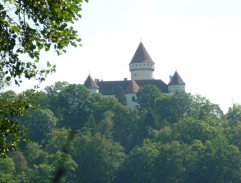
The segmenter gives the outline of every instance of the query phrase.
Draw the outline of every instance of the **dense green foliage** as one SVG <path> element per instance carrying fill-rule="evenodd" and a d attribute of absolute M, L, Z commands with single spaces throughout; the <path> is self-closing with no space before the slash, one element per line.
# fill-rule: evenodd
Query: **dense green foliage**
<path fill-rule="evenodd" d="M 39 63 L 41 51 L 49 51 L 51 48 L 59 54 L 66 51 L 64 50 L 68 45 L 77 46 L 80 40 L 78 37 L 77 32 L 72 25 L 74 21 L 81 17 L 80 13 L 83 0 L 70 0 L 66 1 L 58 0 L 53 1 L 51 0 L 38 1 L 20 0 L 1 0 L 0 3 L 0 67 L 0 73 L 4 73 L 4 76 L 7 81 L 13 80 L 17 83 L 21 82 L 22 77 L 29 78 L 34 78 L 36 77 L 41 80 L 45 79 L 45 74 L 55 68 L 41 68 L 36 64 Z M 46 67 L 50 67 L 49 63 Z"/>
<path fill-rule="evenodd" d="M 36 79 L 38 83 L 43 81 L 49 73 L 55 71 L 55 66 L 50 64 L 50 62 L 42 58 L 40 64 L 41 53 L 51 50 L 55 51 L 59 55 L 66 51 L 66 47 L 70 45 L 75 46 L 79 45 L 80 41 L 77 31 L 73 27 L 73 23 L 81 17 L 82 3 L 89 0 L 53 0 L 0 0 L 0 90 L 7 85 L 14 82 L 15 84 L 20 85 L 23 79 Z M 9 151 L 15 149 L 19 143 L 26 140 L 24 129 L 14 120 L 17 116 L 21 116 L 28 109 L 32 107 L 30 101 L 30 96 L 23 94 L 16 97 L 14 93 L 8 92 L 10 93 L 5 93 L 6 97 L 0 96 L 0 157 L 5 157 Z"/>
<path fill-rule="evenodd" d="M 0 161 L 0 182 L 53 182 L 116 183 L 171 183 L 175 182 L 182 183 L 241 183 L 241 145 L 240 141 L 241 135 L 241 105 L 233 105 L 225 115 L 218 106 L 213 104 L 205 98 L 184 93 L 177 93 L 173 95 L 160 93 L 155 87 L 151 86 L 142 87 L 137 96 L 137 100 L 140 105 L 138 109 L 130 109 L 119 101 L 119 97 L 105 97 L 98 94 L 91 94 L 81 85 L 69 84 L 65 82 L 58 82 L 53 86 L 47 87 L 45 91 L 39 92 L 31 98 L 39 107 L 31 110 L 23 116 L 14 120 L 20 122 L 29 132 L 30 140 L 25 143 L 16 151 L 10 153 L 8 157 Z M 17 95 L 12 92 L 2 93 L 2 99 L 10 100 L 13 95 L 18 97 L 23 94 Z M 32 90 L 24 93 L 30 95 Z"/>

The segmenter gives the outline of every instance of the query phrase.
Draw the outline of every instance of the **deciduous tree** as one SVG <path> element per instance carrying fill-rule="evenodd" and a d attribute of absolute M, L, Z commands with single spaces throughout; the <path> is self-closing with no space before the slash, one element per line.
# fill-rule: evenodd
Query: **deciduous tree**
<path fill-rule="evenodd" d="M 12 81 L 19 85 L 22 83 L 23 78 L 31 79 L 35 78 L 40 82 L 44 80 L 47 74 L 55 70 L 55 66 L 46 61 L 39 64 L 41 57 L 41 53 L 46 51 L 53 50 L 59 54 L 61 54 L 66 51 L 65 48 L 70 45 L 75 46 L 79 45 L 80 41 L 77 32 L 73 27 L 73 23 L 81 17 L 80 14 L 83 2 L 87 2 L 89 0 L 49 0 L 43 1 L 33 0 L 1 0 L 0 3 L 0 88 Z M 9 119 L 12 117 L 17 115 L 21 115 L 23 110 L 28 106 L 28 102 L 24 102 L 23 98 L 16 98 L 10 101 L 0 97 L 0 157 L 5 156 L 8 151 L 15 149 L 18 143 L 23 140 L 23 129 L 14 121 Z M 44 68 L 42 63 L 46 63 Z"/>

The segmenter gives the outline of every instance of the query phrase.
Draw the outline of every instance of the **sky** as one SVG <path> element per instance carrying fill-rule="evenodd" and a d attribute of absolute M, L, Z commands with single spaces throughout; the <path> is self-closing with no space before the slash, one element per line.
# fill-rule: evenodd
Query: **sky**
<path fill-rule="evenodd" d="M 154 79 L 161 79 L 168 84 L 169 76 L 174 74 L 176 69 L 186 84 L 186 91 L 194 95 L 198 94 L 207 98 L 213 103 L 218 104 L 225 112 L 235 103 L 241 104 L 241 0 L 140 0 L 91 0 L 83 5 L 82 18 L 73 26 L 77 29 L 82 40 L 82 46 L 77 48 L 67 48 L 67 54 L 59 56 L 51 52 L 43 55 L 43 60 L 49 60 L 57 66 L 57 70 L 55 74 L 49 76 L 46 81 L 41 87 L 52 85 L 57 81 L 66 81 L 70 83 L 83 84 L 89 73 L 93 78 L 105 80 L 121 80 L 125 78 L 130 79 L 129 64 L 141 40 L 155 64 Z M 31 86 L 31 82 L 27 82 L 20 87 L 24 89 Z"/>

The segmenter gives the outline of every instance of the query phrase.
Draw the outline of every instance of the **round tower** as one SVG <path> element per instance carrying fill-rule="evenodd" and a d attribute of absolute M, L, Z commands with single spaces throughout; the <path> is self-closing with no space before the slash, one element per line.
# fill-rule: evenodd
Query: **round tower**
<path fill-rule="evenodd" d="M 84 84 L 84 85 L 91 94 L 98 93 L 99 93 L 99 87 L 96 83 L 89 74 L 88 76 Z"/>
<path fill-rule="evenodd" d="M 185 92 L 185 83 L 177 72 L 178 71 L 176 71 L 173 76 L 170 77 L 170 81 L 168 85 L 168 92 L 172 94 L 174 94 L 176 92 Z"/>
<path fill-rule="evenodd" d="M 152 60 L 150 56 L 146 50 L 141 41 L 130 63 L 129 64 L 129 69 L 131 73 L 131 80 L 149 80 L 153 79 L 153 73 L 155 69 L 155 64 Z"/>

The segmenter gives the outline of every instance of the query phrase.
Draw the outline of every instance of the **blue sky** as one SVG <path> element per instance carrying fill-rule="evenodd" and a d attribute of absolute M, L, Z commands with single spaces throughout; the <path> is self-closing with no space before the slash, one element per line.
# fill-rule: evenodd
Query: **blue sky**
<path fill-rule="evenodd" d="M 75 24 L 82 39 L 82 47 L 68 49 L 68 53 L 59 57 L 52 53 L 44 54 L 43 59 L 52 60 L 57 66 L 57 71 L 54 75 L 50 75 L 47 80 L 42 86 L 50 85 L 57 81 L 67 81 L 71 83 L 83 83 L 89 73 L 95 78 L 106 80 L 121 80 L 126 77 L 130 79 L 130 74 L 128 69 L 128 65 L 141 39 L 150 55 L 156 64 L 155 79 L 161 79 L 168 84 L 170 74 L 171 75 L 177 70 L 186 83 L 186 90 L 193 94 L 199 94 L 220 105 L 225 112 L 234 103 L 241 103 L 241 10 L 241 0 L 235 0 L 135 0 L 90 0 L 89 3 L 85 3 L 83 7 L 82 19 Z M 24 89 L 29 86 L 29 82 L 21 87 Z"/>

